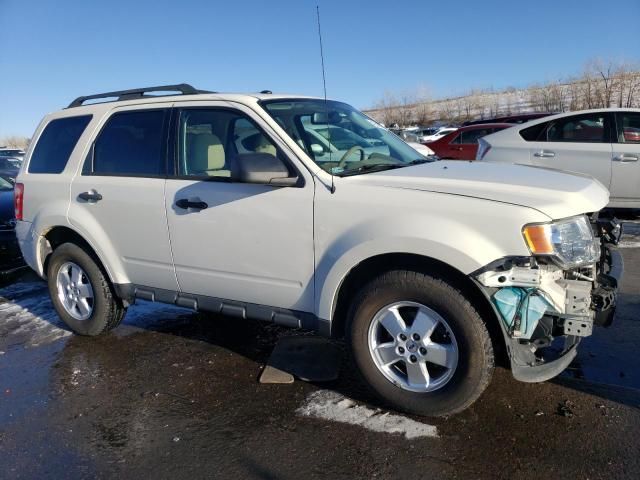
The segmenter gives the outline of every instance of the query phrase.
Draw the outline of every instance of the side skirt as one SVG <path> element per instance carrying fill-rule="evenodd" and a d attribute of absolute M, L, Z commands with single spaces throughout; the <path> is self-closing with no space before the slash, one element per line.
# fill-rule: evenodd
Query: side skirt
<path fill-rule="evenodd" d="M 132 304 L 138 299 L 176 305 L 194 310 L 215 313 L 227 316 L 268 322 L 292 328 L 301 328 L 315 331 L 324 336 L 330 336 L 330 321 L 319 318 L 312 313 L 256 304 L 201 295 L 193 295 L 174 291 L 131 284 L 113 284 L 117 295 L 127 303 Z"/>

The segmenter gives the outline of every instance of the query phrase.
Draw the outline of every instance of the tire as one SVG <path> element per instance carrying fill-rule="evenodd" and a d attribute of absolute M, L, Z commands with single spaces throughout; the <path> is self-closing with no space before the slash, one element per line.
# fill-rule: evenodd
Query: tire
<path fill-rule="evenodd" d="M 79 246 L 72 243 L 64 243 L 55 249 L 51 255 L 47 272 L 49 293 L 53 304 L 60 318 L 77 334 L 88 336 L 95 336 L 108 331 L 119 325 L 123 318 L 126 310 L 121 301 L 115 294 L 112 285 L 96 259 Z M 80 271 L 79 280 L 76 284 L 82 284 L 83 292 L 90 291 L 92 298 L 84 302 L 84 309 L 77 307 L 69 309 L 63 302 L 60 295 L 67 288 L 59 288 L 63 283 L 65 277 L 75 276 Z M 69 289 L 75 288 L 71 285 Z"/>
<path fill-rule="evenodd" d="M 465 297 L 445 280 L 417 272 L 399 270 L 386 273 L 371 281 L 355 297 L 348 314 L 347 338 L 355 364 L 368 386 L 388 405 L 400 411 L 427 416 L 442 416 L 457 413 L 469 407 L 482 393 L 489 384 L 494 369 L 494 355 L 490 336 L 481 317 Z M 398 317 L 394 311 L 407 320 L 405 334 L 409 334 L 409 339 L 403 342 L 398 334 L 394 337 L 382 323 L 396 325 L 389 318 Z M 411 330 L 417 323 L 417 315 L 421 315 L 422 325 L 437 325 L 429 335 L 429 328 L 419 342 L 411 341 Z M 431 378 L 425 385 L 411 383 L 409 368 L 413 372 L 426 370 Z M 376 360 L 376 345 L 392 355 L 390 362 Z M 380 364 L 390 364 L 401 349 L 407 356 L 411 347 L 416 355 L 406 357 L 388 367 Z M 433 358 L 446 367 L 428 362 Z M 413 378 L 422 378 L 414 374 Z"/>

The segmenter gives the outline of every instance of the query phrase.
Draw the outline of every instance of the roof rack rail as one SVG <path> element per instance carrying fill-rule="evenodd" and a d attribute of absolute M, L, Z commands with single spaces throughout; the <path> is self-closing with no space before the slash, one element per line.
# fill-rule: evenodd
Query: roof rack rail
<path fill-rule="evenodd" d="M 67 108 L 72 108 L 82 106 L 86 101 L 104 98 L 109 98 L 116 97 L 116 101 L 139 99 L 154 96 L 144 95 L 149 92 L 164 91 L 176 91 L 183 95 L 190 95 L 208 93 L 217 93 L 204 90 L 199 90 L 188 84 L 182 83 L 184 84 L 168 85 L 133 89 L 109 92 L 79 97 L 72 101 Z"/>

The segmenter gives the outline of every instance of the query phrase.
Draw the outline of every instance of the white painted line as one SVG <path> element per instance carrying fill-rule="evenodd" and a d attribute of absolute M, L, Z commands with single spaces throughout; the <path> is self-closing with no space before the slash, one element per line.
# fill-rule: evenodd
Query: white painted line
<path fill-rule="evenodd" d="M 401 433 L 408 439 L 425 437 L 438 438 L 437 427 L 415 421 L 406 417 L 389 413 L 378 409 L 372 409 L 358 404 L 354 401 L 338 393 L 327 390 L 318 390 L 309 395 L 304 404 L 296 412 L 300 415 L 359 426 L 375 432 L 392 433 Z"/>
<path fill-rule="evenodd" d="M 640 241 L 634 241 L 622 240 L 618 245 L 619 248 L 640 248 Z"/>

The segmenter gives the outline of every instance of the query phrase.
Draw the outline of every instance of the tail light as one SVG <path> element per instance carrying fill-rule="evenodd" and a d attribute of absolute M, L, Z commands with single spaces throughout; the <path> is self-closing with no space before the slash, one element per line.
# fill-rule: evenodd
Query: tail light
<path fill-rule="evenodd" d="M 476 160 L 481 160 L 484 158 L 491 148 L 491 146 L 487 141 L 482 139 L 478 139 L 478 145 L 479 143 L 478 149 L 476 155 Z"/>
<path fill-rule="evenodd" d="M 23 220 L 23 211 L 24 189 L 24 184 L 20 183 L 16 183 L 14 187 L 14 198 L 15 216 L 16 220 Z"/>

